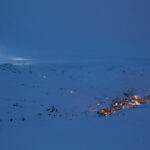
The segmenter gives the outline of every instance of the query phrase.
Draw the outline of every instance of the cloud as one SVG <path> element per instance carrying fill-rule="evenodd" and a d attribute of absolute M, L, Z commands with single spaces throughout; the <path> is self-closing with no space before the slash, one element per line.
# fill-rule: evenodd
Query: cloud
<path fill-rule="evenodd" d="M 15 61 L 27 61 L 32 59 L 30 59 L 19 57 L 11 57 L 10 60 Z"/>

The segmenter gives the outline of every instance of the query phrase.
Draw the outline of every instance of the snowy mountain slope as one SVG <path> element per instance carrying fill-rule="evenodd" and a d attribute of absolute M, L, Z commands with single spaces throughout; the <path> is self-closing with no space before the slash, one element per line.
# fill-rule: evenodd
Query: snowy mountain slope
<path fill-rule="evenodd" d="M 69 120 L 64 120 L 59 118 L 55 118 L 42 120 L 33 120 L 29 122 L 19 122 L 2 127 L 1 128 L 0 142 L 1 148 L 5 150 L 14 149 L 32 150 L 33 149 L 39 150 L 44 149 L 74 149 L 72 150 L 79 149 L 104 149 L 108 150 L 115 149 L 119 150 L 120 149 L 126 150 L 127 149 L 136 149 L 136 150 L 140 149 L 149 150 L 149 139 L 150 135 L 149 128 L 150 124 L 149 119 L 150 107 L 145 108 L 138 110 L 139 109 L 132 110 L 127 113 L 123 115 L 113 117 L 105 118 L 89 118 Z"/>
<path fill-rule="evenodd" d="M 12 64 L 14 63 L 0 65 L 0 115 L 0 127 L 1 131 L 0 140 L 0 146 L 2 150 L 16 149 L 35 149 L 37 150 L 50 148 L 55 149 L 101 149 L 99 148 L 108 149 L 133 149 L 139 149 L 143 148 L 145 150 L 149 149 L 149 145 L 148 141 L 149 135 L 149 128 L 150 122 L 149 117 L 149 104 L 145 104 L 135 109 L 120 111 L 111 116 L 106 117 L 98 117 L 96 111 L 99 109 L 109 105 L 114 98 L 118 97 L 122 97 L 129 93 L 130 96 L 137 95 L 149 95 L 150 87 L 149 88 L 150 82 L 149 76 L 150 72 L 150 62 L 148 61 L 131 60 L 125 61 L 120 60 L 110 61 L 103 60 L 98 62 L 78 63 L 73 62 L 57 64 L 42 64 L 22 65 L 18 66 Z"/>

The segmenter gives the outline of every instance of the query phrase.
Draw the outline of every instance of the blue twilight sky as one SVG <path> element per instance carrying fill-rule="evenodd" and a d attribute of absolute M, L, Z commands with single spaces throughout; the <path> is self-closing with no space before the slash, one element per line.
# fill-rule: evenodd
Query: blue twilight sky
<path fill-rule="evenodd" d="M 131 57 L 135 56 L 142 57 L 150 57 L 150 0 L 0 0 L 0 58 L 11 56 L 32 58 L 53 59 L 76 58 L 90 58 L 113 57 Z"/>

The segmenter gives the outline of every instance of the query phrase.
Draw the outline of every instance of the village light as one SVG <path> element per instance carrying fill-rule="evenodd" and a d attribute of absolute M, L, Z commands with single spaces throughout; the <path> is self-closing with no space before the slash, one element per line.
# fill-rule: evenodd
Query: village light
<path fill-rule="evenodd" d="M 149 97 L 139 98 L 138 96 L 134 96 L 131 98 L 119 98 L 115 100 L 111 103 L 110 107 L 106 109 L 104 108 L 105 109 L 101 109 L 96 113 L 100 116 L 107 116 L 112 114 L 113 113 L 126 108 L 133 108 L 137 107 L 146 103 L 149 103 L 150 101 L 150 97 L 148 96 Z"/>

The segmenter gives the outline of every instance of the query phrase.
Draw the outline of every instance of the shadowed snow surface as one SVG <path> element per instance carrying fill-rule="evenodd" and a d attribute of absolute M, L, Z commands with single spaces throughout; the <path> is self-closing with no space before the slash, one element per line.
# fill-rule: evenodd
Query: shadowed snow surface
<path fill-rule="evenodd" d="M 115 97 L 122 97 L 129 93 L 130 96 L 137 95 L 142 96 L 150 94 L 150 82 L 149 78 L 150 70 L 150 62 L 147 60 L 142 61 L 136 60 L 131 60 L 123 61 L 117 60 L 113 61 L 101 60 L 103 61 L 91 62 L 74 62 L 55 64 L 47 63 L 39 64 L 35 63 L 31 65 L 21 65 L 17 66 L 12 63 L 0 65 L 0 104 L 0 149 L 5 150 L 27 150 L 58 149 L 87 149 L 96 149 L 94 150 L 102 149 L 106 150 L 121 149 L 125 150 L 128 149 L 137 149 L 149 150 L 150 146 L 149 142 L 150 134 L 149 128 L 150 124 L 149 113 L 150 115 L 150 105 L 146 104 L 134 109 L 119 111 L 113 115 L 105 117 L 98 117 L 96 111 L 101 108 L 108 106 Z"/>

